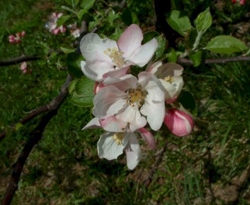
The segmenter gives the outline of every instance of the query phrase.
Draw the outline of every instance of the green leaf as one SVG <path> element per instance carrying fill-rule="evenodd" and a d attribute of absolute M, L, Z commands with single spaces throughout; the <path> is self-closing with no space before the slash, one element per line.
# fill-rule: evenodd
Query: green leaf
<path fill-rule="evenodd" d="M 94 81 L 91 80 L 84 76 L 83 77 L 79 79 L 75 79 L 71 84 L 69 88 L 70 97 L 70 101 L 71 103 L 80 107 L 89 107 L 93 106 L 93 103 L 92 103 L 94 96 Z"/>
<path fill-rule="evenodd" d="M 192 28 L 192 26 L 188 17 L 180 13 L 180 11 L 174 10 L 173 10 L 167 18 L 168 19 L 166 19 L 169 25 L 176 31 L 183 36 L 187 36 Z"/>
<path fill-rule="evenodd" d="M 88 12 L 86 9 L 82 9 L 78 12 L 77 16 L 80 21 L 82 19 L 83 15 L 87 14 Z"/>
<path fill-rule="evenodd" d="M 194 53 L 189 55 L 189 56 L 193 63 L 194 67 L 196 67 L 200 65 L 202 57 L 202 52 L 200 51 L 198 51 Z"/>
<path fill-rule="evenodd" d="M 169 63 L 170 62 L 176 62 L 177 60 L 177 56 L 176 51 L 172 48 L 171 47 L 168 51 L 167 55 L 166 56 L 166 57 Z"/>
<path fill-rule="evenodd" d="M 126 25 L 130 25 L 134 23 L 136 24 L 140 23 L 139 22 L 138 18 L 134 12 L 133 12 L 128 8 L 124 9 L 124 10 L 121 15 L 121 17 L 123 21 Z"/>
<path fill-rule="evenodd" d="M 161 59 L 161 57 L 165 50 L 166 46 L 166 39 L 162 36 L 157 36 L 156 39 L 158 43 L 158 45 L 157 49 L 155 53 L 155 60 L 158 60 L 160 57 Z"/>
<path fill-rule="evenodd" d="M 93 6 L 95 2 L 95 0 L 83 0 L 81 4 L 81 8 L 86 9 L 84 10 L 88 10 L 93 7 Z"/>
<path fill-rule="evenodd" d="M 154 38 L 160 35 L 158 32 L 154 31 L 150 31 L 145 33 L 144 33 L 143 37 L 143 41 L 141 42 L 144 44 L 148 42 Z"/>
<path fill-rule="evenodd" d="M 19 122 L 15 124 L 15 131 L 18 131 L 23 125 L 23 124 Z"/>
<path fill-rule="evenodd" d="M 82 60 L 83 61 L 84 60 L 82 55 L 75 52 L 74 52 L 67 54 L 67 65 L 69 74 L 73 76 L 74 77 L 78 78 L 83 76 L 83 71 L 82 73 L 80 64 Z"/>
<path fill-rule="evenodd" d="M 57 26 L 60 26 L 64 24 L 70 17 L 69 15 L 64 15 L 66 16 L 62 16 L 58 19 L 57 24 Z"/>
<path fill-rule="evenodd" d="M 179 103 L 180 102 L 184 108 L 188 110 L 194 114 L 196 113 L 196 104 L 194 96 L 188 91 L 184 91 L 184 89 L 179 96 L 178 99 Z"/>
<path fill-rule="evenodd" d="M 205 48 L 206 49 L 208 50 L 216 53 L 229 54 L 236 52 L 241 52 L 247 50 L 248 48 L 245 44 L 245 43 L 240 40 L 236 38 L 231 36 L 221 35 L 222 36 L 217 36 L 213 38 L 210 40 Z"/>
<path fill-rule="evenodd" d="M 72 48 L 60 47 L 61 50 L 66 54 L 68 54 L 75 51 L 76 50 Z"/>
<path fill-rule="evenodd" d="M 208 7 L 207 9 L 198 15 L 194 22 L 197 30 L 198 32 L 202 32 L 203 33 L 211 26 L 212 22 L 212 17 L 210 11 L 210 10 Z"/>

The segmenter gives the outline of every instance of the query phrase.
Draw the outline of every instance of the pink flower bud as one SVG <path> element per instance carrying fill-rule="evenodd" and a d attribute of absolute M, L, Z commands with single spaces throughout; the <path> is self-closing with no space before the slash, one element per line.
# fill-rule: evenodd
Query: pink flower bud
<path fill-rule="evenodd" d="M 27 73 L 27 63 L 26 62 L 22 62 L 20 66 L 20 70 L 24 73 Z"/>
<path fill-rule="evenodd" d="M 21 35 L 23 38 L 26 34 L 26 32 L 24 31 L 23 32 L 22 30 Z"/>
<path fill-rule="evenodd" d="M 15 40 L 15 36 L 14 35 L 10 35 L 8 38 L 10 43 L 16 43 Z"/>
<path fill-rule="evenodd" d="M 240 5 L 243 5 L 247 2 L 245 0 L 240 0 Z"/>
<path fill-rule="evenodd" d="M 176 109 L 169 109 L 165 115 L 164 122 L 165 125 L 167 126 L 171 133 L 172 133 L 177 136 L 185 136 L 191 133 L 193 126 L 194 125 L 193 120 L 190 115 L 189 116 L 186 112 Z"/>

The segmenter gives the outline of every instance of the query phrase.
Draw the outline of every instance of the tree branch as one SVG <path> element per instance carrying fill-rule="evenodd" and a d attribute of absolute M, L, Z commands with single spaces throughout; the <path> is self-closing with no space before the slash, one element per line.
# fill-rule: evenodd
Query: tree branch
<path fill-rule="evenodd" d="M 236 57 L 221 58 L 215 59 L 206 59 L 204 60 L 204 64 L 223 64 L 231 62 L 237 62 L 250 61 L 250 56 L 238 56 Z M 184 65 L 193 65 L 193 64 L 192 60 L 185 58 L 178 58 L 177 63 Z"/>
<path fill-rule="evenodd" d="M 19 56 L 21 57 L 17 57 L 12 59 L 0 61 L 0 67 L 2 66 L 6 66 L 13 65 L 26 61 L 32 61 L 39 60 L 42 58 L 35 56 Z"/>
<path fill-rule="evenodd" d="M 49 107 L 49 112 L 44 115 L 41 120 L 39 124 L 37 126 L 30 134 L 30 138 L 23 148 L 16 162 L 13 166 L 14 170 L 13 171 L 4 197 L 2 201 L 2 205 L 8 205 L 10 204 L 15 193 L 18 188 L 18 184 L 23 167 L 30 153 L 35 145 L 41 140 L 44 130 L 48 124 L 51 119 L 56 115 L 58 110 L 68 93 L 68 87 L 73 78 L 69 75 L 68 74 L 65 84 L 61 87 L 61 91 L 59 95 L 52 100 L 49 104 L 52 107 Z"/>

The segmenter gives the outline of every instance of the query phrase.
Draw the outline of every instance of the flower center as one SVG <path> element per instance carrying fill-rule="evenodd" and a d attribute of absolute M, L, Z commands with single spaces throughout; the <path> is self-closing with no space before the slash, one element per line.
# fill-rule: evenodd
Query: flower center
<path fill-rule="evenodd" d="M 123 57 L 123 52 L 119 51 L 118 48 L 109 48 L 103 52 L 110 57 L 113 62 L 118 68 L 122 68 L 123 67 L 125 63 Z"/>
<path fill-rule="evenodd" d="M 124 137 L 124 133 L 115 133 L 113 136 L 113 140 L 119 145 L 123 144 L 122 143 L 123 137 Z"/>
<path fill-rule="evenodd" d="M 127 99 L 128 104 L 130 104 L 133 108 L 134 106 L 141 107 L 143 105 L 146 94 L 146 93 L 142 91 L 140 87 L 139 87 L 135 89 L 130 89 L 127 91 L 129 95 L 128 96 L 128 101 Z"/>
<path fill-rule="evenodd" d="M 168 76 L 164 78 L 164 81 L 171 83 L 173 83 L 174 80 L 173 80 L 172 76 Z"/>

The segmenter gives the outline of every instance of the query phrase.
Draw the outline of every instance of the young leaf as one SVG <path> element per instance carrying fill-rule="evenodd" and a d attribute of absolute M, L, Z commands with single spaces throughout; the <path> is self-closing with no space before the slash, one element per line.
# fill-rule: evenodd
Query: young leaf
<path fill-rule="evenodd" d="M 203 33 L 211 26 L 212 22 L 212 18 L 209 8 L 207 8 L 207 9 L 198 15 L 194 22 L 197 30 L 198 32 L 202 32 Z"/>
<path fill-rule="evenodd" d="M 94 92 L 94 81 L 91 80 L 84 76 L 80 79 L 75 79 L 71 84 L 69 88 L 70 92 L 70 100 L 72 104 L 82 107 L 90 107 L 93 105 L 92 100 L 93 102 Z"/>
<path fill-rule="evenodd" d="M 82 73 L 80 64 L 83 59 L 82 55 L 75 52 L 74 52 L 67 54 L 67 65 L 69 74 L 73 76 L 74 77 L 78 78 L 83 76 L 83 71 Z"/>
<path fill-rule="evenodd" d="M 58 19 L 57 24 L 57 26 L 60 26 L 64 24 L 70 17 L 69 15 L 64 15 L 66 16 L 62 16 Z"/>
<path fill-rule="evenodd" d="M 158 47 L 155 53 L 155 60 L 157 60 L 161 57 L 165 50 L 166 46 L 166 39 L 162 36 L 157 36 L 156 39 L 158 43 Z"/>
<path fill-rule="evenodd" d="M 168 51 L 167 55 L 166 56 L 166 57 L 169 63 L 170 62 L 176 62 L 177 60 L 177 55 L 174 49 L 172 48 L 171 47 Z"/>
<path fill-rule="evenodd" d="M 245 43 L 240 40 L 236 38 L 231 36 L 221 35 L 222 36 L 217 36 L 213 38 L 210 40 L 205 48 L 206 49 L 213 52 L 218 53 L 226 54 L 230 54 L 234 52 L 241 52 L 248 49 L 248 48 L 245 44 Z"/>
<path fill-rule="evenodd" d="M 88 10 L 93 7 L 93 6 L 95 2 L 95 0 L 83 0 L 81 4 L 81 8 L 86 9 L 84 10 Z"/>
<path fill-rule="evenodd" d="M 188 17 L 184 15 L 183 15 L 179 12 L 181 11 L 173 10 L 167 18 L 168 19 L 166 19 L 169 25 L 176 31 L 183 36 L 187 36 L 192 28 L 192 26 Z"/>
<path fill-rule="evenodd" d="M 193 66 L 196 67 L 200 65 L 202 57 L 202 52 L 200 51 L 198 51 L 194 53 L 189 55 L 189 56 L 193 63 Z"/>

